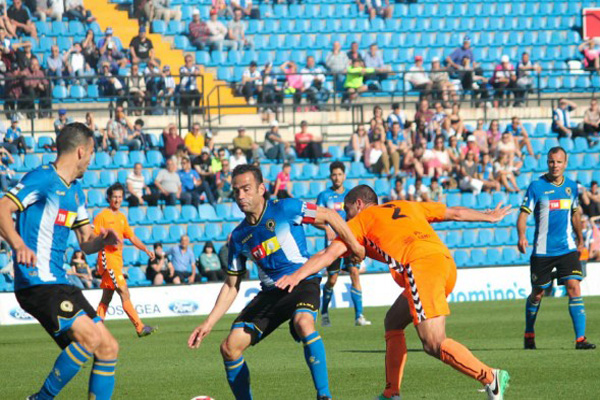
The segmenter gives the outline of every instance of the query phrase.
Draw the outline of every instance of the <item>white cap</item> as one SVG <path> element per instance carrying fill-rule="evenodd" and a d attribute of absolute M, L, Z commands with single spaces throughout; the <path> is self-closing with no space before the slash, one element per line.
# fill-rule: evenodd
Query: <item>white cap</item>
<path fill-rule="evenodd" d="M 432 59 L 432 63 L 435 62 L 439 62 L 440 60 L 440 58 L 438 57 L 433 57 Z"/>
<path fill-rule="evenodd" d="M 501 60 L 501 62 L 509 62 L 509 58 L 508 55 L 502 55 Z"/>
<path fill-rule="evenodd" d="M 200 15 L 200 11 L 198 9 L 194 9 L 192 12 L 192 15 Z"/>
<path fill-rule="evenodd" d="M 272 122 L 271 120 L 270 126 L 273 127 L 278 127 L 279 125 L 278 121 L 277 120 L 273 120 Z"/>
<path fill-rule="evenodd" d="M 475 142 L 476 139 L 475 139 L 474 135 L 469 135 L 467 138 L 467 142 Z"/>

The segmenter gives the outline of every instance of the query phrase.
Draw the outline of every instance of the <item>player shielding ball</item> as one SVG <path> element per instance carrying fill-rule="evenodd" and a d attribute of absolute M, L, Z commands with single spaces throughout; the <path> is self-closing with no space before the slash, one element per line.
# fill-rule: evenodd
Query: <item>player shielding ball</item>
<path fill-rule="evenodd" d="M 125 189 L 120 183 L 116 183 L 107 188 L 107 199 L 109 207 L 100 212 L 94 219 L 94 230 L 96 234 L 104 229 L 113 229 L 119 236 L 121 244 L 117 246 L 106 246 L 98 255 L 98 271 L 102 277 L 100 286 L 103 290 L 102 297 L 97 309 L 97 315 L 104 319 L 108 308 L 115 291 L 120 295 L 123 309 L 135 327 L 138 337 L 148 336 L 154 332 L 155 328 L 143 324 L 130 299 L 130 293 L 123 272 L 123 239 L 129 239 L 134 246 L 147 254 L 150 260 L 154 260 L 154 253 L 147 249 L 140 239 L 136 237 L 127 220 L 126 216 L 119 211 L 123 200 Z"/>
<path fill-rule="evenodd" d="M 526 300 L 525 321 L 524 349 L 536 349 L 534 326 L 545 289 L 551 286 L 553 280 L 552 273 L 555 268 L 559 284 L 565 284 L 569 299 L 569 311 L 575 333 L 575 348 L 583 350 L 596 349 L 595 345 L 588 342 L 585 335 L 586 323 L 586 315 L 580 287 L 580 282 L 583 278 L 580 254 L 585 248 L 578 199 L 578 190 L 577 183 L 565 177 L 564 172 L 567 166 L 568 159 L 566 151 L 561 147 L 550 148 L 547 156 L 548 172 L 530 184 L 522 204 L 517 223 L 519 238 L 518 248 L 524 254 L 528 246 L 526 235 L 526 225 L 529 214 L 534 213 L 535 224 L 534 249 L 530 260 L 532 292 Z"/>
<path fill-rule="evenodd" d="M 23 309 L 37 319 L 62 350 L 41 389 L 28 398 L 34 400 L 54 399 L 90 358 L 94 358 L 89 384 L 89 399 L 108 400 L 113 395 L 118 349 L 118 344 L 79 289 L 69 283 L 63 265 L 69 234 L 72 229 L 76 234 L 81 250 L 87 254 L 96 253 L 106 246 L 119 246 L 119 238 L 113 230 L 101 230 L 98 235 L 93 233 L 85 206 L 85 195 L 77 179 L 82 177 L 88 166 L 94 151 L 94 133 L 82 123 L 73 123 L 65 126 L 56 138 L 58 156 L 54 164 L 41 166 L 26 174 L 18 184 L 0 200 L 0 236 L 7 240 L 14 250 L 15 282 L 15 296 Z M 17 214 L 16 230 L 12 220 L 12 212 Z"/>
<path fill-rule="evenodd" d="M 221 290 L 214 307 L 204 322 L 193 331 L 188 340 L 189 348 L 197 348 L 219 320 L 231 306 L 237 296 L 242 278 L 246 273 L 246 260 L 251 259 L 258 265 L 262 289 L 236 318 L 227 337 L 221 344 L 221 350 L 230 387 L 237 400 L 252 399 L 249 370 L 242 353 L 250 346 L 257 344 L 285 322 L 290 320 L 289 327 L 293 338 L 303 343 L 306 362 L 311 372 L 318 399 L 331 399 L 324 343 L 314 326 L 320 303 L 320 277 L 317 271 L 298 281 L 296 289 L 289 292 L 275 288 L 275 283 L 280 277 L 294 272 L 302 266 L 309 258 L 303 224 L 328 224 L 359 254 L 364 252 L 340 216 L 335 211 L 291 198 L 282 200 L 265 201 L 266 190 L 260 169 L 252 165 L 239 165 L 233 170 L 232 181 L 235 201 L 246 217 L 232 232 L 229 244 L 228 276 Z"/>
<path fill-rule="evenodd" d="M 473 221 L 496 222 L 502 220 L 510 211 L 510 207 L 497 207 L 493 211 L 483 212 L 461 207 L 446 207 L 443 203 L 396 201 L 378 205 L 377 195 L 369 186 L 361 185 L 352 189 L 345 198 L 345 209 L 349 220 L 348 226 L 369 257 L 387 263 L 394 280 L 405 289 L 388 311 L 385 318 L 386 342 L 386 387 L 379 399 L 399 399 L 401 382 L 407 355 L 404 329 L 412 321 L 422 342 L 425 352 L 482 383 L 490 399 L 502 399 L 509 382 L 508 372 L 497 369 L 493 369 L 480 361 L 463 345 L 445 336 L 445 317 L 450 314 L 447 297 L 452 292 L 456 279 L 456 266 L 447 247 L 440 240 L 430 223 L 444 221 Z M 279 280 L 276 285 L 282 289 L 293 290 L 301 280 L 348 253 L 348 248 L 343 239 L 338 238 L 329 247 L 313 256 L 303 267 L 294 273 Z"/>
<path fill-rule="evenodd" d="M 323 301 L 322 308 L 321 325 L 324 327 L 332 326 L 328 312 L 329 305 L 333 296 L 333 289 L 336 283 L 341 268 L 349 272 L 351 280 L 351 287 L 350 296 L 355 309 L 355 325 L 360 326 L 371 325 L 371 322 L 367 320 L 363 315 L 362 289 L 360 283 L 359 273 L 360 263 L 353 263 L 350 257 L 336 259 L 327 269 L 328 276 L 323 291 Z M 344 185 L 346 177 L 345 170 L 345 165 L 339 161 L 335 161 L 330 164 L 330 179 L 332 183 L 331 187 L 320 193 L 317 198 L 316 205 L 334 210 L 339 213 L 344 220 L 346 216 L 344 209 L 344 199 L 348 192 L 348 190 Z M 325 230 L 325 246 L 329 245 L 336 237 L 335 232 L 328 226 L 316 226 Z"/>

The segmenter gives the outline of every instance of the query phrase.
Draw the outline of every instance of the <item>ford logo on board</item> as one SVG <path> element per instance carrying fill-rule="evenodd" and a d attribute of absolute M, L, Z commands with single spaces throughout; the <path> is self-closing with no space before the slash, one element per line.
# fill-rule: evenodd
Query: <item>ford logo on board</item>
<path fill-rule="evenodd" d="M 196 302 L 188 300 L 181 300 L 173 302 L 169 305 L 169 309 L 173 312 L 179 314 L 189 314 L 193 313 L 198 309 L 198 305 Z"/>
<path fill-rule="evenodd" d="M 33 318 L 32 316 L 25 311 L 19 307 L 16 307 L 11 310 L 9 314 L 13 318 L 19 320 L 32 320 Z"/>

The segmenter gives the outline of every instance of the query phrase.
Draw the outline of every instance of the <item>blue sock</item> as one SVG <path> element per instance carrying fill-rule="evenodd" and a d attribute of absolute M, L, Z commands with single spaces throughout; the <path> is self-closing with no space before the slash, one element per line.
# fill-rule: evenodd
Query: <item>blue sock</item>
<path fill-rule="evenodd" d="M 251 400 L 252 398 L 250 383 L 250 376 L 249 369 L 245 361 L 243 356 L 234 361 L 225 361 L 225 368 L 228 382 L 236 400 Z"/>
<path fill-rule="evenodd" d="M 359 290 L 353 287 L 351 289 L 351 299 L 354 305 L 355 311 L 355 319 L 357 319 L 361 316 L 363 312 L 362 295 L 362 291 Z"/>
<path fill-rule="evenodd" d="M 51 372 L 46 379 L 39 393 L 37 398 L 41 400 L 52 399 L 57 395 L 80 370 L 83 364 L 93 356 L 82 346 L 78 342 L 73 342 L 63 350 L 58 357 Z"/>
<path fill-rule="evenodd" d="M 328 308 L 331 300 L 333 296 L 333 289 L 332 287 L 330 288 L 327 284 L 324 286 L 323 293 L 323 297 L 322 314 L 324 314 L 328 313 Z"/>
<path fill-rule="evenodd" d="M 530 334 L 534 333 L 534 326 L 541 303 L 533 303 L 528 296 L 526 303 L 526 311 L 525 309 L 526 315 L 526 324 L 525 333 Z"/>
<path fill-rule="evenodd" d="M 569 299 L 569 312 L 572 320 L 575 333 L 576 340 L 585 337 L 586 321 L 586 316 L 585 309 L 582 297 L 573 297 Z"/>
<path fill-rule="evenodd" d="M 302 339 L 304 347 L 304 353 L 307 364 L 309 366 L 315 387 L 317 391 L 317 396 L 322 396 L 331 397 L 329 387 L 327 366 L 325 349 L 324 344 L 318 332 L 316 331 Z"/>
<path fill-rule="evenodd" d="M 95 359 L 94 361 L 89 382 L 89 394 L 90 399 L 103 400 L 108 400 L 112 397 L 115 385 L 115 372 L 117 359 L 107 360 Z"/>

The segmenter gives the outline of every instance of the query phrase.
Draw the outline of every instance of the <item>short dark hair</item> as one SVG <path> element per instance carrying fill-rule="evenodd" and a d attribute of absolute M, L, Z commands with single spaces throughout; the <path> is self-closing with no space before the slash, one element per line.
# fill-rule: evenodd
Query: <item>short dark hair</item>
<path fill-rule="evenodd" d="M 110 198 L 116 190 L 117 191 L 122 191 L 123 194 L 125 194 L 125 189 L 123 185 L 119 182 L 117 182 L 113 184 L 107 189 L 107 198 Z"/>
<path fill-rule="evenodd" d="M 162 242 L 155 242 L 153 246 L 155 250 L 158 247 L 162 248 L 163 246 Z"/>
<path fill-rule="evenodd" d="M 93 139 L 94 135 L 93 131 L 84 124 L 79 122 L 74 122 L 64 126 L 59 133 L 56 139 L 57 153 L 58 157 L 62 154 L 73 152 L 78 147 L 88 143 L 90 139 Z"/>
<path fill-rule="evenodd" d="M 596 180 L 592 180 L 590 184 L 590 186 L 598 185 L 598 182 Z"/>
<path fill-rule="evenodd" d="M 252 173 L 255 179 L 259 185 L 263 183 L 263 177 L 260 168 L 254 165 L 250 164 L 240 164 L 233 169 L 232 176 L 232 180 L 238 176 L 249 172 Z"/>
<path fill-rule="evenodd" d="M 373 189 L 369 186 L 364 184 L 355 187 L 349 191 L 345 198 L 344 202 L 348 204 L 353 204 L 359 199 L 363 200 L 367 204 L 373 204 L 378 205 L 378 199 L 377 195 Z"/>
<path fill-rule="evenodd" d="M 339 161 L 335 161 L 331 163 L 329 167 L 330 173 L 334 173 L 332 172 L 336 169 L 341 169 L 345 174 L 345 166 L 343 162 Z"/>
<path fill-rule="evenodd" d="M 565 149 L 561 146 L 554 146 L 556 147 L 552 147 L 548 152 L 548 156 L 559 153 L 560 152 L 564 153 L 566 159 L 567 157 L 568 159 L 568 155 Z"/>
<path fill-rule="evenodd" d="M 138 118 L 135 122 L 135 125 L 138 125 L 142 127 L 144 126 L 144 121 L 142 119 Z"/>
<path fill-rule="evenodd" d="M 203 253 L 205 253 L 207 248 L 212 248 L 214 252 L 215 248 L 214 245 L 212 241 L 207 241 L 204 246 L 202 252 Z"/>
<path fill-rule="evenodd" d="M 400 104 L 396 102 L 394 104 L 393 102 L 391 107 L 393 110 L 398 109 L 400 108 Z"/>

